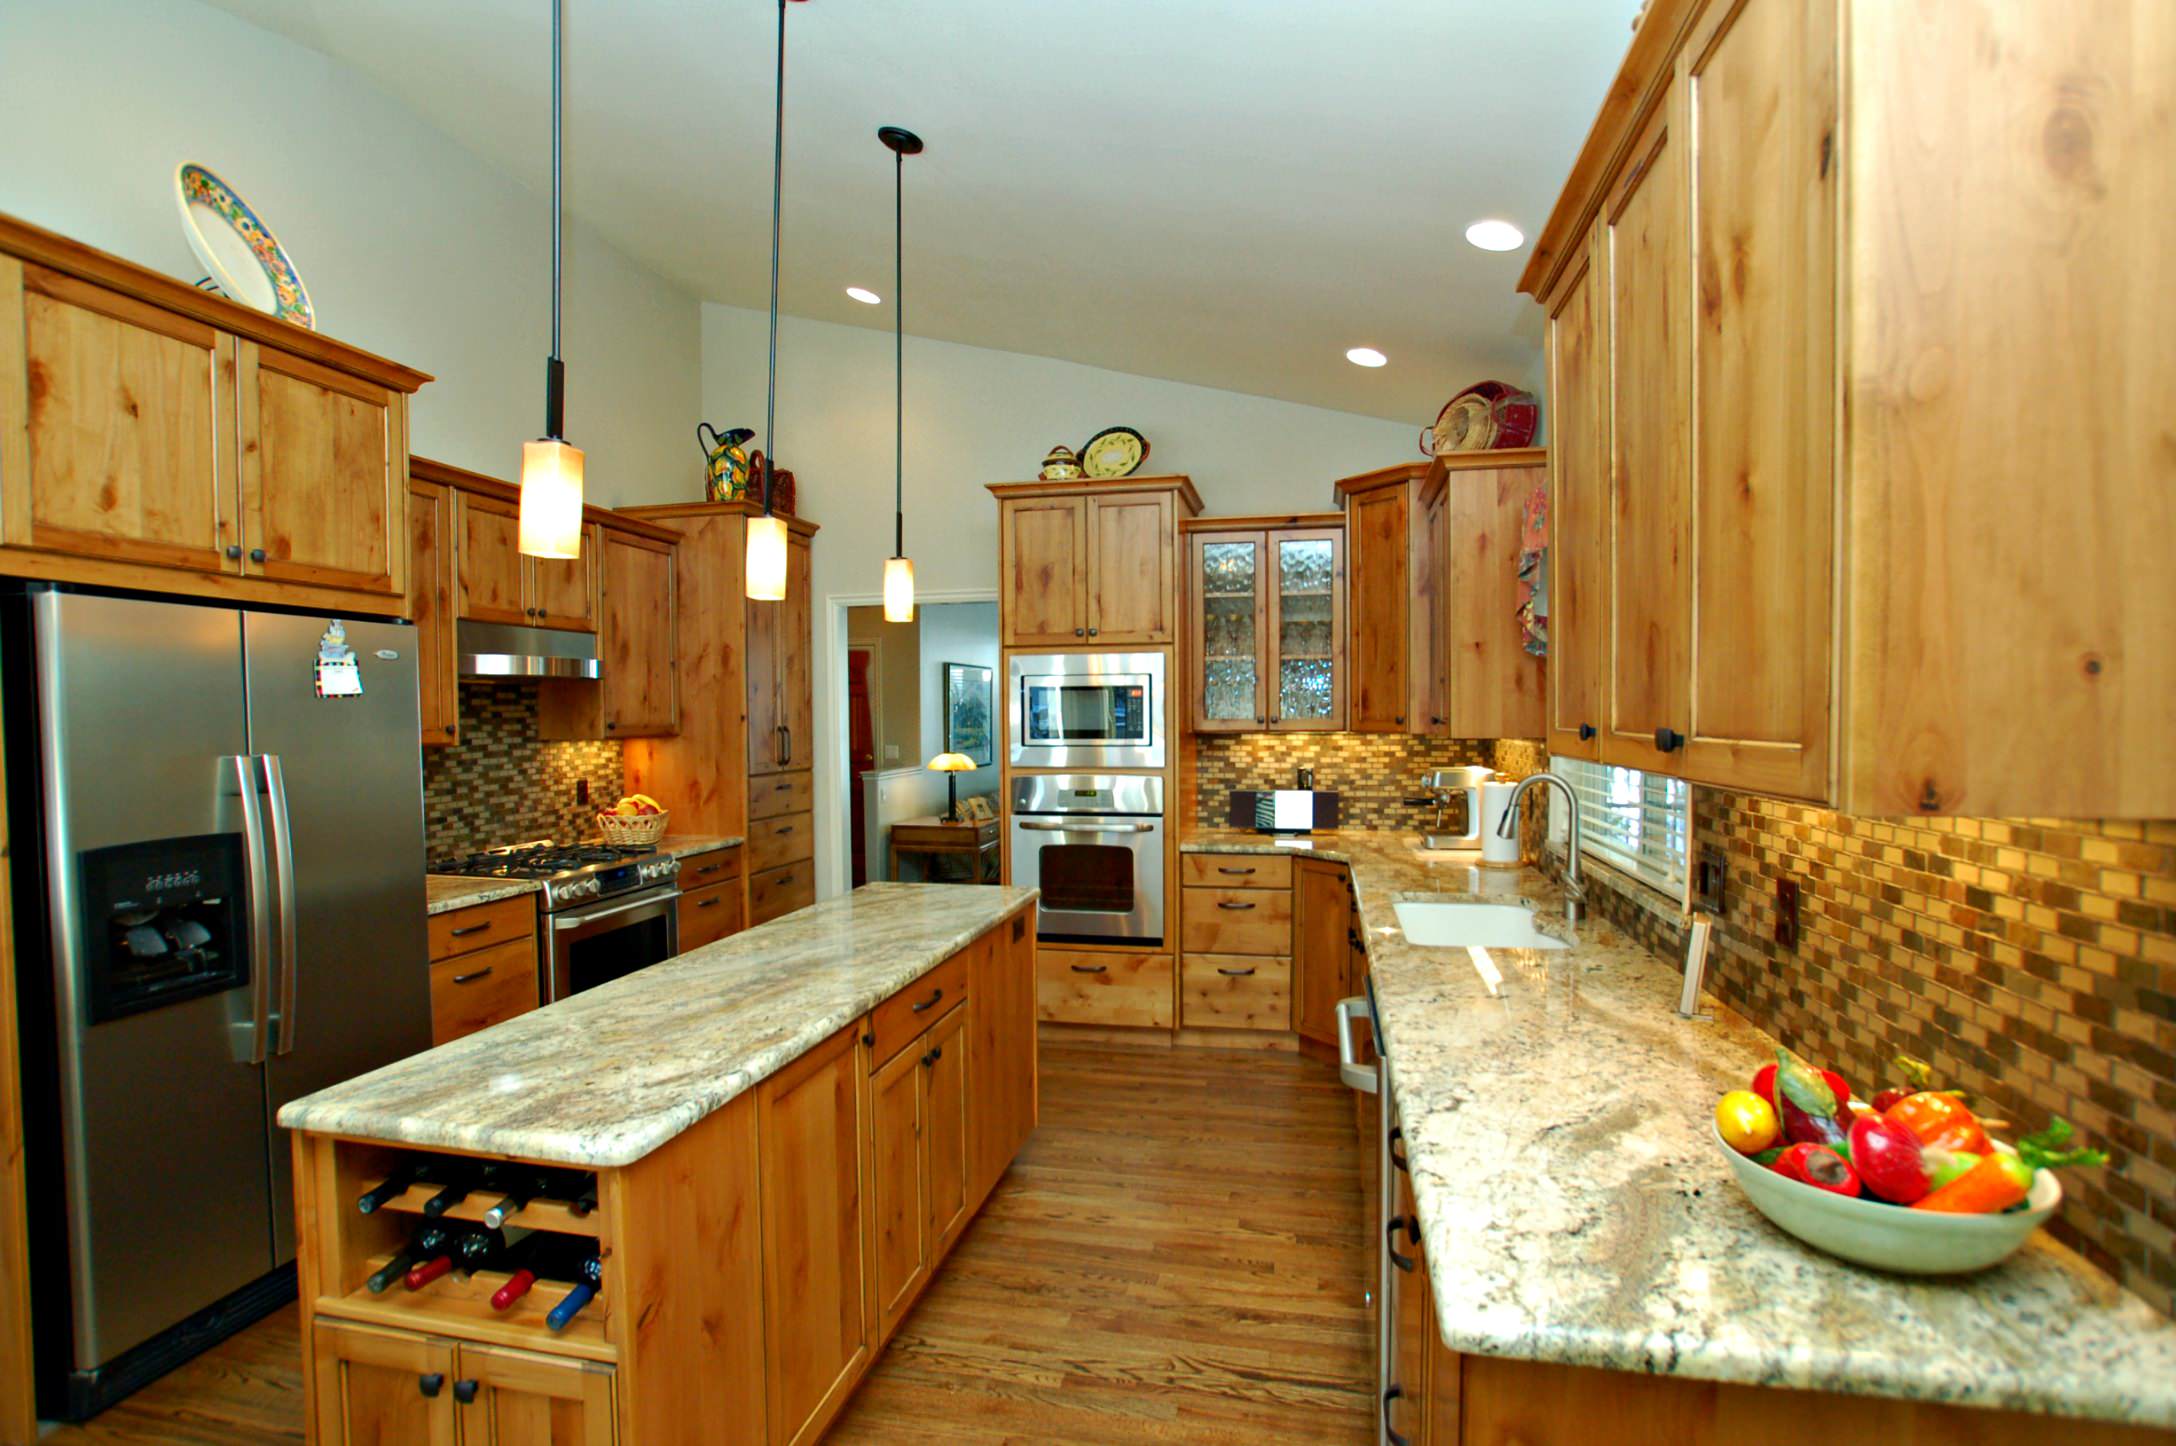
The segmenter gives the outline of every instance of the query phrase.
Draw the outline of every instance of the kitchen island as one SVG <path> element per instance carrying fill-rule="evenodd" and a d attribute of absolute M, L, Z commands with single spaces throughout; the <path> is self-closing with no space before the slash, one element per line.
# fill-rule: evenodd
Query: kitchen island
<path fill-rule="evenodd" d="M 1034 890 L 872 884 L 290 1104 L 279 1121 L 294 1131 L 308 1418 L 316 1440 L 453 1440 L 468 1420 L 493 1422 L 497 1440 L 530 1440 L 512 1422 L 536 1422 L 540 1441 L 809 1441 L 827 1426 L 1032 1130 L 1035 1122 Z M 482 1236 L 490 1206 L 516 1200 L 474 1271 L 401 1288 L 402 1251 L 421 1242 L 426 1202 L 453 1189 L 442 1219 L 459 1236 Z M 490 1298 L 517 1278 L 510 1247 L 567 1263 L 502 1310 Z"/>
<path fill-rule="evenodd" d="M 1402 834 L 1327 834 L 1298 849 L 1247 833 L 1192 834 L 1182 850 L 1310 855 L 1349 866 L 1403 1144 L 1432 1348 L 1401 1359 L 1406 1415 L 1443 1417 L 1428 1439 L 1476 1441 L 1810 1439 L 2132 1440 L 2166 1438 L 2119 1427 L 2176 1428 L 2176 1327 L 2043 1232 L 2003 1265 L 1973 1276 L 1913 1278 L 1865 1270 L 1827 1256 L 1770 1225 L 1740 1192 L 1711 1134 L 1713 1101 L 1773 1058 L 1774 1041 L 1709 997 L 1696 1021 L 1675 1014 L 1682 974 L 1604 919 L 1566 925 L 1562 891 L 1537 873 L 1476 869 L 1471 855 L 1424 854 Z M 1417 898 L 1527 904 L 1539 929 L 1569 942 L 1562 951 L 1442 948 L 1408 942 L 1394 906 Z"/>

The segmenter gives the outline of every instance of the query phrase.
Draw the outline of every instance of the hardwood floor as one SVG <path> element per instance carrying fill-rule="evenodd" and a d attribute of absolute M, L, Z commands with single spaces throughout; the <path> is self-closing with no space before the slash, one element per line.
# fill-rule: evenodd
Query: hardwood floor
<path fill-rule="evenodd" d="M 1042 1125 L 876 1365 L 827 1439 L 833 1442 L 1364 1442 L 1372 1439 L 1372 1332 L 1362 1295 L 1371 1271 L 1370 1232 L 1364 1227 L 1351 1094 L 1329 1066 L 1288 1054 L 1149 1049 L 1046 1041 L 1042 1051 Z M 59 1431 L 48 1442 L 258 1443 L 302 1439 L 296 1313 L 290 1307 L 84 1426 Z"/>

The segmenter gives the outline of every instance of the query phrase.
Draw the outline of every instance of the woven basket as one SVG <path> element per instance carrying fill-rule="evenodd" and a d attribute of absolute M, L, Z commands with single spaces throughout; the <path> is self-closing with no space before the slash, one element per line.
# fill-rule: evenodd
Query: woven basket
<path fill-rule="evenodd" d="M 653 846 L 666 834 L 670 812 L 660 812 L 655 814 L 630 816 L 605 813 L 596 816 L 604 842 L 616 846 Z"/>

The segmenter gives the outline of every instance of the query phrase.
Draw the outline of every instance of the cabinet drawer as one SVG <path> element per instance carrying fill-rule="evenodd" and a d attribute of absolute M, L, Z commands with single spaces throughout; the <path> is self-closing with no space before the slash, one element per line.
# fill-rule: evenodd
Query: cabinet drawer
<path fill-rule="evenodd" d="M 1199 888 L 1182 889 L 1182 953 L 1232 953 L 1288 956 L 1291 952 L 1292 910 L 1289 890 Z"/>
<path fill-rule="evenodd" d="M 1265 1030 L 1290 1029 L 1290 959 L 1252 955 L 1186 954 L 1182 959 L 1181 1020 L 1185 1028 L 1219 1028 Z"/>
<path fill-rule="evenodd" d="M 1181 854 L 1182 883 L 1188 887 L 1201 886 L 1230 889 L 1284 889 L 1290 886 L 1292 878 L 1292 859 L 1288 856 L 1233 854 Z"/>
<path fill-rule="evenodd" d="M 538 1003 L 537 963 L 533 940 L 517 939 L 433 963 L 429 971 L 434 1044 L 443 1044 L 534 1009 Z"/>
<path fill-rule="evenodd" d="M 813 854 L 813 814 L 804 812 L 750 821 L 749 840 L 746 846 L 748 866 L 753 871 L 772 870 L 794 862 L 811 859 Z"/>
<path fill-rule="evenodd" d="M 724 880 L 740 877 L 741 869 L 741 849 L 735 846 L 682 857 L 678 881 L 684 891 L 697 890 Z"/>
<path fill-rule="evenodd" d="M 677 905 L 678 949 L 681 954 L 740 932 L 742 925 L 741 883 L 736 879 L 681 893 Z"/>
<path fill-rule="evenodd" d="M 813 861 L 807 860 L 778 869 L 751 873 L 749 880 L 749 925 L 758 925 L 814 903 Z"/>
<path fill-rule="evenodd" d="M 433 915 L 428 918 L 428 950 L 432 962 L 515 939 L 532 940 L 537 920 L 537 903 L 532 896 L 525 894 L 492 903 Z"/>
<path fill-rule="evenodd" d="M 890 1061 L 897 1053 L 966 997 L 969 979 L 969 954 L 963 951 L 940 964 L 927 975 L 880 1003 L 872 1013 L 872 1032 L 875 1041 L 870 1057 L 872 1071 Z"/>
<path fill-rule="evenodd" d="M 1170 956 L 1043 949 L 1037 953 L 1037 1017 L 1042 1020 L 1075 1024 L 1169 1028 L 1173 1021 L 1173 962 Z"/>
<path fill-rule="evenodd" d="M 749 800 L 748 815 L 751 820 L 773 817 L 784 814 L 810 811 L 813 801 L 811 772 L 806 770 L 755 777 L 749 780 Z"/>

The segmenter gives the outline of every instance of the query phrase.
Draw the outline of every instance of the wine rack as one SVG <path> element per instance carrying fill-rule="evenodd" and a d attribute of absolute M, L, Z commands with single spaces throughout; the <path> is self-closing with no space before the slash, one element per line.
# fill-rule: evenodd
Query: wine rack
<path fill-rule="evenodd" d="M 504 1218 L 504 1227 L 537 1230 L 601 1240 L 603 1233 L 600 1213 L 596 1210 L 577 1216 L 570 1201 L 539 1198 Z M 407 1190 L 379 1207 L 378 1213 L 392 1213 L 422 1218 L 424 1204 L 443 1187 L 433 1181 L 411 1185 Z M 486 1213 L 497 1203 L 497 1197 L 488 1191 L 479 1191 L 447 1209 L 437 1218 L 464 1223 L 481 1223 Z"/>

